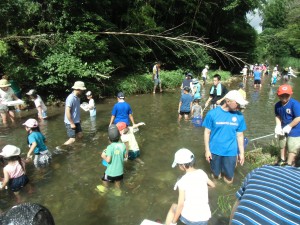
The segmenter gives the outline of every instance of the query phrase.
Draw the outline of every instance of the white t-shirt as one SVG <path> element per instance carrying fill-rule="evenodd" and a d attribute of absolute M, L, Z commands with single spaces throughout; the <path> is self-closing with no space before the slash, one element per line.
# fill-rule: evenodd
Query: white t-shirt
<path fill-rule="evenodd" d="M 157 67 L 157 65 L 154 65 L 153 68 L 154 79 L 159 79 L 160 72 L 160 68 Z"/>
<path fill-rule="evenodd" d="M 202 71 L 202 77 L 207 78 L 208 69 L 206 68 L 205 67 Z"/>
<path fill-rule="evenodd" d="M 128 142 L 129 148 L 129 150 L 136 151 L 140 150 L 139 149 L 139 148 L 138 144 L 134 135 L 133 128 L 134 127 L 129 127 L 128 126 L 129 130 L 126 134 L 121 135 L 121 139 L 123 143 L 124 143 Z"/>
<path fill-rule="evenodd" d="M 34 101 L 36 108 L 41 107 L 42 111 L 47 111 L 47 107 L 45 105 L 43 101 L 39 95 L 37 95 L 37 97 Z"/>
<path fill-rule="evenodd" d="M 95 107 L 95 103 L 94 99 L 90 99 L 88 104 L 89 110 L 93 110 Z"/>
<path fill-rule="evenodd" d="M 243 68 L 242 73 L 245 77 L 247 74 L 247 68 Z"/>
<path fill-rule="evenodd" d="M 208 202 L 208 187 L 207 183 L 208 181 L 208 177 L 206 173 L 202 170 L 199 169 L 192 172 L 186 173 L 175 185 L 174 189 L 178 186 L 179 189 L 185 191 L 185 197 L 184 206 L 181 215 L 185 218 L 189 220 L 194 222 L 203 221 L 208 221 L 211 216 L 210 208 Z"/>
<path fill-rule="evenodd" d="M 12 101 L 15 99 L 13 98 L 14 92 L 11 87 L 10 88 L 9 86 L 7 91 L 5 91 L 0 88 L 0 101 L 6 102 L 11 101 Z"/>

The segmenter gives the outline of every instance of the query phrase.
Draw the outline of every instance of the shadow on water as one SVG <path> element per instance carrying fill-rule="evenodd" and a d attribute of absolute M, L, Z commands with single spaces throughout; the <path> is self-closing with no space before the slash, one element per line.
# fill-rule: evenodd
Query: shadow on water
<path fill-rule="evenodd" d="M 135 122 L 145 122 L 146 126 L 141 127 L 135 135 L 141 150 L 141 159 L 146 163 L 142 165 L 131 161 L 125 162 L 125 169 L 122 197 L 115 197 L 111 190 L 105 195 L 100 195 L 95 189 L 97 185 L 101 184 L 101 178 L 105 169 L 101 162 L 100 152 L 108 145 L 107 131 L 111 110 L 116 100 L 108 99 L 103 103 L 97 105 L 97 118 L 91 119 L 88 113 L 82 111 L 82 126 L 85 137 L 74 144 L 72 148 L 58 154 L 53 154 L 53 161 L 50 167 L 42 171 L 36 170 L 32 164 L 27 164 L 27 172 L 35 191 L 30 195 L 22 193 L 24 200 L 41 204 L 47 207 L 52 212 L 57 225 L 91 225 L 95 224 L 116 225 L 138 225 L 145 217 L 152 220 L 159 219 L 164 220 L 171 203 L 177 201 L 177 191 L 173 191 L 173 187 L 178 178 L 182 173 L 177 169 L 171 169 L 174 153 L 181 147 L 189 148 L 195 153 L 197 166 L 210 174 L 209 166 L 204 157 L 203 128 L 194 127 L 190 121 L 177 121 L 177 113 L 179 98 L 179 92 L 131 96 L 126 99 L 131 105 L 133 109 Z M 269 86 L 269 77 L 265 77 L 262 89 L 254 89 L 252 84 L 254 80 L 248 79 L 246 86 L 247 98 L 250 103 L 244 113 L 248 128 L 244 135 L 250 139 L 273 133 L 274 123 L 273 107 L 277 100 L 276 91 L 279 84 L 273 88 Z M 234 195 L 240 184 L 244 175 L 248 172 L 247 161 L 243 167 L 237 166 L 234 184 L 230 186 L 225 185 L 223 181 L 217 181 L 217 187 L 209 191 L 211 209 L 213 216 L 209 223 L 213 225 L 228 224 L 230 206 L 225 200 L 235 201 Z M 41 124 L 41 131 L 46 135 L 48 148 L 53 152 L 56 146 L 60 145 L 66 141 L 67 137 L 63 121 L 64 108 L 49 107 L 49 119 Z M 22 123 L 28 118 L 36 115 L 36 110 L 20 112 L 15 125 L 6 127 L 0 124 L 0 147 L 9 144 L 18 145 L 22 150 L 22 156 L 26 157 L 28 148 L 26 139 L 27 135 Z M 1 210 L 5 210 L 15 204 L 13 196 L 8 191 L 1 191 L 0 196 Z M 256 145 L 269 143 L 274 137 L 270 137 L 256 141 Z M 202 92 L 206 101 L 209 92 L 205 88 Z M 230 85 L 230 89 L 237 88 L 239 80 Z M 298 80 L 293 79 L 292 85 L 300 84 Z M 295 93 L 294 97 L 299 99 L 299 93 Z M 248 150 L 252 149 L 252 144 L 248 144 Z M 204 99 L 200 104 L 204 106 Z"/>

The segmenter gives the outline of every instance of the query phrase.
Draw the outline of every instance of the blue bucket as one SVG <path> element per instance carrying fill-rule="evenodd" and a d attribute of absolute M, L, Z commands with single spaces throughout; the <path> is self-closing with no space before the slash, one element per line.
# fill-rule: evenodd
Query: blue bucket
<path fill-rule="evenodd" d="M 202 127 L 202 118 L 200 117 L 196 117 L 192 119 L 192 122 L 195 127 Z"/>
<path fill-rule="evenodd" d="M 102 165 L 106 167 L 108 166 L 108 163 L 103 159 L 102 161 Z"/>

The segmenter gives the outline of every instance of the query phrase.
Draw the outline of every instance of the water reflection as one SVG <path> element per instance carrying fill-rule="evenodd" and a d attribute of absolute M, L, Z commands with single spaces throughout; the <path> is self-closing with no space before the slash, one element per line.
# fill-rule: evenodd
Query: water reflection
<path fill-rule="evenodd" d="M 76 142 L 73 147 L 64 152 L 53 156 L 53 163 L 44 173 L 39 173 L 31 164 L 27 165 L 27 170 L 35 191 L 31 196 L 24 195 L 28 201 L 37 202 L 49 208 L 53 215 L 57 224 L 69 225 L 96 224 L 114 225 L 121 224 L 136 225 L 146 218 L 153 220 L 158 218 L 164 220 L 171 203 L 177 200 L 178 193 L 172 189 L 176 181 L 182 174 L 179 170 L 171 168 L 174 154 L 179 148 L 185 147 L 190 149 L 195 153 L 196 165 L 209 174 L 209 166 L 204 157 L 203 128 L 194 127 L 191 121 L 185 121 L 177 122 L 178 113 L 177 112 L 180 93 L 179 89 L 174 92 L 130 96 L 125 100 L 132 106 L 135 122 L 145 122 L 146 126 L 135 134 L 141 150 L 141 159 L 145 162 L 144 166 L 129 160 L 125 164 L 123 195 L 117 198 L 111 194 L 102 196 L 95 189 L 97 185 L 101 184 L 101 178 L 105 169 L 101 162 L 100 152 L 108 146 L 107 132 L 111 111 L 116 99 L 108 99 L 104 102 L 97 105 L 97 117 L 91 118 L 88 113 L 82 112 L 82 125 L 84 138 Z M 249 140 L 254 138 L 272 133 L 274 128 L 274 104 L 277 100 L 276 91 L 280 83 L 272 88 L 265 82 L 260 90 L 253 88 L 253 80 L 248 79 L 245 88 L 250 103 L 244 113 L 248 129 L 244 134 Z M 228 217 L 217 206 L 219 196 L 227 196 L 234 199 L 234 193 L 239 186 L 243 175 L 247 173 L 247 161 L 244 167 L 237 168 L 233 186 L 224 185 L 223 181 L 218 181 L 217 188 L 209 193 L 211 209 L 213 216 L 209 224 L 228 224 Z M 48 107 L 49 119 L 40 124 L 41 131 L 46 136 L 48 149 L 53 152 L 56 146 L 64 142 L 67 137 L 63 121 L 64 108 Z M 28 111 L 22 111 L 14 126 L 4 127 L 0 124 L 0 145 L 12 144 L 20 147 L 25 158 L 28 150 L 24 128 L 21 124 L 27 119 L 36 115 L 35 109 Z M 0 200 L 1 210 L 6 210 L 14 204 L 12 196 L 6 191 L 2 191 Z M 207 96 L 209 85 L 202 89 L 202 96 L 201 105 L 203 106 Z M 273 137 L 257 140 L 257 145 L 271 142 Z M 295 88 L 300 84 L 299 79 L 293 79 L 292 83 Z M 242 80 L 238 80 L 229 86 L 235 89 Z M 249 142 L 248 151 L 254 147 Z M 295 93 L 294 97 L 299 99 L 299 93 Z M 269 77 L 264 78 L 269 82 Z"/>

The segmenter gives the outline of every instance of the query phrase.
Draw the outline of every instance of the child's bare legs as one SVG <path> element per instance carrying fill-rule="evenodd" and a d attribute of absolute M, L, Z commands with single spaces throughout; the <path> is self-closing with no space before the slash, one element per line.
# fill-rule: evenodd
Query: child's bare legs
<path fill-rule="evenodd" d="M 17 204 L 18 204 L 22 203 L 22 199 L 20 193 L 18 192 L 14 192 L 14 196 L 15 194 Z"/>
<path fill-rule="evenodd" d="M 180 121 L 182 117 L 182 115 L 180 113 L 178 116 L 178 121 Z"/>
<path fill-rule="evenodd" d="M 173 203 L 170 208 L 166 218 L 165 224 L 168 225 L 170 225 L 171 224 L 175 214 L 177 206 L 177 204 Z"/>
<path fill-rule="evenodd" d="M 10 110 L 8 112 L 10 119 L 14 124 L 15 121 L 15 115 L 14 111 Z"/>
<path fill-rule="evenodd" d="M 135 158 L 134 160 L 139 163 L 142 164 L 144 164 L 144 162 L 139 158 Z"/>
<path fill-rule="evenodd" d="M 115 187 L 119 189 L 121 188 L 121 181 L 115 181 L 114 184 L 115 182 Z"/>
<path fill-rule="evenodd" d="M 294 153 L 288 153 L 288 157 L 287 162 L 288 165 L 293 165 L 295 160 L 296 154 Z"/>
<path fill-rule="evenodd" d="M 189 119 L 189 115 L 188 114 L 184 114 L 184 119 L 187 120 Z"/>
<path fill-rule="evenodd" d="M 7 113 L 5 112 L 1 112 L 1 116 L 3 124 L 7 124 Z"/>

